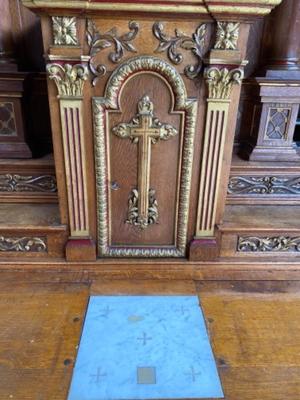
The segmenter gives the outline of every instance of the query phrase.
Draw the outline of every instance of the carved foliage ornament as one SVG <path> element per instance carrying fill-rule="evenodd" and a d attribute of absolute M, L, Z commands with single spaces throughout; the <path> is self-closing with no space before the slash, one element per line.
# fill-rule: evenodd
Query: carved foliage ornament
<path fill-rule="evenodd" d="M 205 42 L 206 28 L 206 24 L 201 24 L 196 30 L 191 37 L 177 29 L 175 29 L 175 36 L 172 37 L 167 35 L 163 32 L 164 27 L 161 22 L 156 22 L 153 26 L 153 32 L 155 36 L 160 42 L 156 50 L 157 53 L 167 51 L 168 56 L 171 61 L 176 65 L 180 64 L 183 60 L 183 55 L 177 50 L 180 48 L 186 50 L 190 50 L 194 54 L 198 61 L 196 65 L 189 65 L 185 67 L 185 73 L 188 78 L 193 79 L 198 76 L 201 70 L 202 66 L 203 50 Z"/>
<path fill-rule="evenodd" d="M 130 31 L 120 36 L 118 36 L 117 28 L 114 27 L 106 33 L 100 33 L 92 20 L 87 20 L 87 39 L 90 50 L 90 56 L 89 67 L 91 72 L 94 76 L 92 83 L 95 86 L 99 77 L 104 75 L 106 72 L 106 67 L 102 64 L 95 65 L 95 57 L 98 52 L 107 48 L 113 47 L 114 51 L 110 53 L 108 57 L 111 62 L 118 63 L 123 57 L 126 51 L 136 53 L 135 47 L 130 42 L 134 40 L 138 33 L 139 27 L 138 23 L 134 21 L 130 21 L 128 25 Z"/>
<path fill-rule="evenodd" d="M 236 50 L 237 48 L 237 44 L 239 36 L 239 31 L 240 23 L 230 22 L 217 22 L 217 27 L 216 40 L 214 48 L 216 49 L 225 50 Z"/>
<path fill-rule="evenodd" d="M 47 245 L 46 238 L 30 237 L 23 237 L 19 238 L 15 237 L 6 237 L 0 236 L 0 252 L 3 251 L 27 252 L 43 252 L 47 251 Z"/>
<path fill-rule="evenodd" d="M 228 188 L 228 194 L 243 195 L 255 194 L 266 195 L 274 195 L 281 194 L 279 195 L 290 194 L 300 194 L 300 176 L 293 177 L 259 176 L 254 177 L 248 176 L 234 176 L 230 178 Z"/>
<path fill-rule="evenodd" d="M 15 174 L 7 174 L 3 175 L 0 175 L 0 191 L 3 192 L 49 192 L 53 193 L 57 192 L 57 187 L 56 180 L 55 176 L 50 175 L 32 176 L 27 176 Z"/>
<path fill-rule="evenodd" d="M 241 84 L 243 77 L 243 70 L 238 68 L 230 70 L 226 68 L 211 67 L 205 70 L 204 76 L 207 82 L 209 94 L 209 99 L 215 99 L 224 100 L 229 99 L 231 94 L 232 88 L 234 84 Z"/>
<path fill-rule="evenodd" d="M 138 190 L 134 189 L 131 194 L 129 200 L 129 205 L 128 218 L 126 222 L 144 229 L 149 225 L 157 222 L 158 216 L 158 205 L 155 196 L 155 191 L 149 187 L 150 183 L 149 179 L 150 175 L 151 161 L 151 144 L 155 144 L 160 140 L 167 140 L 178 134 L 178 130 L 169 124 L 161 123 L 153 114 L 154 106 L 149 97 L 145 95 L 138 103 L 138 114 L 134 117 L 130 123 L 121 123 L 112 129 L 112 132 L 120 138 L 130 138 L 132 142 L 138 144 L 139 161 L 138 170 Z"/>
<path fill-rule="evenodd" d="M 77 45 L 78 43 L 76 24 L 76 17 L 70 17 L 52 16 L 53 38 L 55 45 Z"/>
<path fill-rule="evenodd" d="M 239 237 L 238 240 L 237 251 L 240 252 L 300 252 L 300 237 L 279 236 L 277 237 Z"/>
<path fill-rule="evenodd" d="M 54 81 L 57 87 L 59 95 L 65 97 L 81 97 L 83 93 L 83 89 L 84 81 L 87 79 L 88 73 L 86 66 L 79 64 L 72 65 L 68 64 L 60 65 L 62 64 L 48 64 L 46 68 L 50 79 Z"/>

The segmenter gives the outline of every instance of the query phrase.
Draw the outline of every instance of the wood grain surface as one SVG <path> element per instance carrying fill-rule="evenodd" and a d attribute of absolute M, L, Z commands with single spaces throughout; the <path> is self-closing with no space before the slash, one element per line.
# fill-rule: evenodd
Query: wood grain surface
<path fill-rule="evenodd" d="M 178 294 L 192 295 L 198 294 L 202 305 L 225 395 L 226 400 L 298 400 L 300 396 L 300 336 L 299 332 L 300 316 L 300 282 L 273 282 L 245 281 L 211 282 L 177 281 L 173 282 L 148 280 L 100 280 L 94 282 L 91 287 L 81 284 L 0 284 L 0 399 L 31 400 L 66 400 L 67 393 L 89 294 L 97 295 L 148 294 L 167 295 Z"/>

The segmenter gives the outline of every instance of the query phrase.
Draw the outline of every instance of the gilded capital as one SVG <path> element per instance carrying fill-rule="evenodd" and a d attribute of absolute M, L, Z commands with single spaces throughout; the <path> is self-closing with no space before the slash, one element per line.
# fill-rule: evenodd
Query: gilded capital
<path fill-rule="evenodd" d="M 66 64 L 62 65 L 52 63 L 54 64 L 48 64 L 46 68 L 50 79 L 54 81 L 57 87 L 59 96 L 68 97 L 81 97 L 83 93 L 83 89 L 84 83 L 88 76 L 88 72 L 86 66 L 81 64 L 74 64 L 76 65 Z"/>
<path fill-rule="evenodd" d="M 217 25 L 216 40 L 215 44 L 214 49 L 225 50 L 236 50 L 237 48 L 237 44 L 239 36 L 239 31 L 240 23 L 238 22 L 219 22 L 218 20 Z"/>
<path fill-rule="evenodd" d="M 239 68 L 234 69 L 230 70 L 226 68 L 211 67 L 206 69 L 204 73 L 204 76 L 207 82 L 209 95 L 208 96 L 209 99 L 217 99 L 224 100 L 229 99 L 231 94 L 232 88 L 234 84 L 241 84 L 243 77 L 243 70 Z"/>

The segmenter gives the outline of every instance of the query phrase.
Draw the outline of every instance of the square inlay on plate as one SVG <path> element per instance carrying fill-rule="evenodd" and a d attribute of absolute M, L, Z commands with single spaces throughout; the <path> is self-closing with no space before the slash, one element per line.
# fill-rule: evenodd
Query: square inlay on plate
<path fill-rule="evenodd" d="M 68 400 L 130 400 L 153 399 L 179 399 L 224 398 L 203 316 L 196 296 L 92 296 L 90 299 L 69 393 Z"/>

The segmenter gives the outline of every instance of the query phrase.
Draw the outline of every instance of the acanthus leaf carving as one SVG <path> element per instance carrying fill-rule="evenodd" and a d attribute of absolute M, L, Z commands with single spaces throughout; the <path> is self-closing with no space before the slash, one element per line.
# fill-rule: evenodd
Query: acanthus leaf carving
<path fill-rule="evenodd" d="M 114 47 L 114 51 L 110 53 L 108 57 L 111 62 L 115 63 L 119 63 L 124 56 L 126 51 L 136 53 L 137 51 L 135 47 L 130 42 L 134 40 L 138 33 L 139 29 L 139 24 L 134 21 L 128 22 L 129 32 L 119 36 L 116 28 L 114 27 L 105 33 L 100 33 L 93 21 L 89 19 L 87 22 L 87 41 L 90 48 L 90 53 L 89 68 L 94 77 L 92 81 L 93 86 L 95 86 L 99 77 L 105 75 L 107 70 L 104 64 L 95 65 L 95 57 L 100 51 L 113 46 Z"/>
<path fill-rule="evenodd" d="M 208 95 L 209 99 L 215 99 L 224 100 L 229 99 L 231 94 L 232 88 L 234 84 L 241 84 L 244 75 L 243 70 L 239 68 L 231 69 L 226 68 L 210 67 L 205 70 L 204 76 L 206 80 L 208 87 Z"/>
<path fill-rule="evenodd" d="M 22 238 L 14 237 L 8 237 L 0 236 L 0 252 L 5 251 L 28 252 L 43 252 L 47 251 L 47 245 L 46 238 L 32 237 L 20 237 Z"/>
<path fill-rule="evenodd" d="M 51 63 L 53 64 L 48 64 L 46 68 L 49 75 L 49 79 L 53 80 L 56 84 L 59 95 L 65 97 L 81 97 L 83 93 L 83 89 L 84 83 L 88 76 L 88 72 L 86 66 L 81 64 L 74 64 L 76 65 L 66 64 L 63 65 L 55 63 Z"/>
<path fill-rule="evenodd" d="M 271 237 L 254 237 L 239 237 L 238 240 L 237 251 L 240 252 L 300 252 L 300 237 L 281 236 Z"/>
<path fill-rule="evenodd" d="M 183 60 L 183 55 L 177 50 L 180 48 L 186 50 L 190 50 L 194 54 L 198 61 L 196 65 L 189 65 L 185 67 L 185 73 L 188 78 L 192 79 L 196 78 L 199 74 L 202 68 L 202 61 L 205 41 L 206 29 L 206 24 L 199 25 L 195 32 L 190 36 L 182 32 L 178 29 L 175 29 L 175 37 L 168 36 L 163 32 L 164 26 L 162 22 L 155 22 L 153 26 L 153 30 L 154 36 L 158 39 L 160 43 L 155 51 L 156 53 L 167 51 L 168 56 L 171 61 L 176 65 L 180 64 Z"/>

